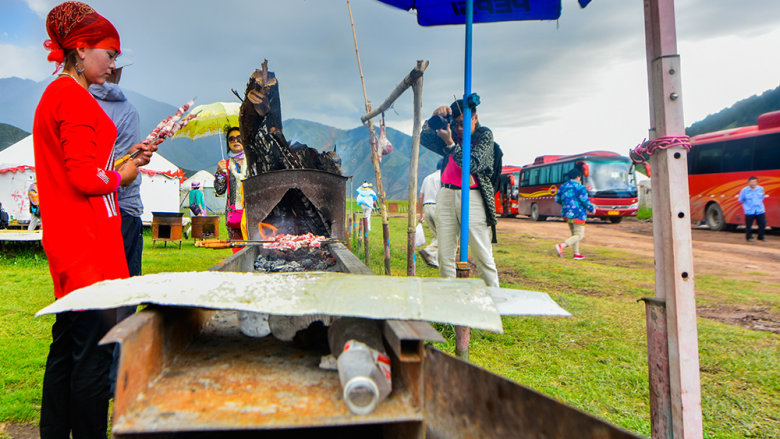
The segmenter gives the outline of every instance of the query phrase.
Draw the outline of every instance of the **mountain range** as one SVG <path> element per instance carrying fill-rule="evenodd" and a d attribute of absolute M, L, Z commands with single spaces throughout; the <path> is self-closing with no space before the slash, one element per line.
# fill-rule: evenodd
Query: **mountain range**
<path fill-rule="evenodd" d="M 347 130 L 343 130 L 311 121 L 296 119 L 289 119 L 283 122 L 285 137 L 292 143 L 297 141 L 319 150 L 330 150 L 335 147 L 342 160 L 343 175 L 352 176 L 354 188 L 364 180 L 374 182 L 374 173 L 370 158 L 369 137 L 366 128 L 362 126 Z M 0 151 L 31 133 L 35 108 L 49 80 L 39 82 L 13 77 L 0 79 Z M 780 86 L 739 101 L 732 105 L 693 124 L 685 130 L 690 136 L 724 129 L 757 124 L 758 115 L 780 109 Z M 218 161 L 222 158 L 224 145 L 216 136 L 195 141 L 184 139 L 171 139 L 161 145 L 160 153 L 190 175 L 202 169 L 214 172 Z M 411 154 L 411 136 L 387 127 L 387 136 L 393 146 L 393 152 L 385 156 L 381 165 L 384 189 L 389 199 L 406 199 L 408 195 L 409 158 Z M 175 113 L 176 107 L 147 97 L 128 89 L 123 89 L 127 97 L 139 111 L 142 136 L 148 133 L 164 118 Z M 435 170 L 437 156 L 424 148 L 420 148 L 418 172 L 418 187 L 424 177 Z"/>
<path fill-rule="evenodd" d="M 342 168 L 344 175 L 353 177 L 354 187 L 365 181 L 375 182 L 373 167 L 371 163 L 368 130 L 361 125 L 348 131 L 305 120 L 290 119 L 283 122 L 284 135 L 290 143 L 299 142 L 320 150 L 331 150 L 335 147 L 342 160 Z M 50 79 L 39 82 L 14 77 L 0 79 L 0 150 L 25 137 L 32 129 L 35 108 Z M 224 142 L 215 136 L 194 141 L 187 139 L 170 139 L 160 145 L 160 154 L 184 170 L 187 176 L 202 169 L 214 172 L 217 162 L 223 157 Z M 404 199 L 408 198 L 409 162 L 411 151 L 411 136 L 387 127 L 387 136 L 393 146 L 393 152 L 383 158 L 381 165 L 384 190 L 389 199 Z M 139 111 L 142 136 L 149 132 L 164 118 L 175 113 L 176 107 L 147 97 L 128 89 L 123 89 L 128 99 Z M 418 187 L 424 177 L 435 170 L 437 156 L 424 148 L 420 148 L 418 167 Z"/>

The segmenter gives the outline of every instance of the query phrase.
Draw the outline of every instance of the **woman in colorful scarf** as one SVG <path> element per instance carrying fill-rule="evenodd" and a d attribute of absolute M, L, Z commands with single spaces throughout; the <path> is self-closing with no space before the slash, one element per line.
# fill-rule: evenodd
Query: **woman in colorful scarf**
<path fill-rule="evenodd" d="M 228 159 L 219 161 L 214 184 L 216 195 L 222 195 L 227 193 L 226 209 L 225 213 L 229 238 L 239 240 L 244 239 L 240 224 L 240 220 L 243 209 L 243 200 L 242 181 L 247 177 L 247 165 L 241 135 L 238 127 L 229 127 L 226 132 Z M 241 249 L 234 247 L 234 253 Z"/>
<path fill-rule="evenodd" d="M 41 219 L 46 228 L 42 243 L 46 252 L 54 286 L 54 296 L 59 299 L 75 290 L 103 280 L 128 277 L 117 200 L 117 188 L 132 182 L 138 174 L 137 164 L 131 160 L 115 171 L 113 149 L 117 133 L 115 126 L 87 89 L 92 84 L 103 84 L 112 73 L 120 50 L 119 35 L 112 24 L 86 4 L 78 2 L 64 2 L 49 12 L 46 22 L 49 39 L 43 44 L 50 52 L 47 58 L 57 64 L 55 72 L 64 69 L 44 92 L 35 112 L 33 135 Z M 41 411 L 40 432 L 42 438 L 67 438 L 106 437 L 108 408 L 110 396 L 109 370 L 113 346 L 98 346 L 98 342 L 115 322 L 115 310 L 87 311 L 59 313 L 52 328 L 52 340 L 44 374 Z M 136 144 L 132 149 L 146 148 Z"/>

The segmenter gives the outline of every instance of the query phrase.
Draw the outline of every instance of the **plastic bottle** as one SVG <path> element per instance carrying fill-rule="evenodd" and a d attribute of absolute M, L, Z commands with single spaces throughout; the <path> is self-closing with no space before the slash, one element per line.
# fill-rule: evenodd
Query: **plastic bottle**
<path fill-rule="evenodd" d="M 356 414 L 361 415 L 370 413 L 376 408 L 377 404 L 386 398 L 392 390 L 392 382 L 390 360 L 384 351 L 380 328 L 377 321 L 369 319 L 347 318 L 341 318 L 332 323 L 329 329 L 328 338 L 332 354 L 338 356 L 337 366 L 344 399 L 351 411 Z"/>
<path fill-rule="evenodd" d="M 342 386 L 344 399 L 347 405 L 352 412 L 359 415 L 369 414 L 376 408 L 377 404 L 388 396 L 391 390 L 391 373 L 389 357 L 369 347 L 364 343 L 354 340 L 350 340 L 345 344 L 344 351 L 339 355 L 337 363 L 340 382 Z"/>

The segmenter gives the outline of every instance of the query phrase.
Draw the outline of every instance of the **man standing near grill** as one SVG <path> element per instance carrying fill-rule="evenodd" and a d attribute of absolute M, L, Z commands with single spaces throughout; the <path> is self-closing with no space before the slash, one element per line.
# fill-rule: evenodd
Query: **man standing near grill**
<path fill-rule="evenodd" d="M 118 85 L 124 67 L 117 67 L 103 84 L 92 84 L 89 88 L 90 93 L 94 96 L 101 107 L 114 123 L 117 129 L 117 136 L 114 146 L 114 156 L 118 158 L 127 155 L 133 145 L 139 144 L 141 139 L 140 130 L 139 114 L 136 108 L 128 100 Z M 140 173 L 130 185 L 118 188 L 118 201 L 121 217 L 121 227 L 127 264 L 130 276 L 137 276 L 142 274 L 142 252 L 143 248 L 142 223 L 143 204 L 140 195 L 141 177 Z M 137 157 L 135 161 L 139 167 L 148 164 L 152 154 L 158 147 L 150 145 L 145 152 Z M 119 310 L 117 316 L 119 322 L 134 312 L 135 306 L 133 310 L 127 309 Z"/>
<path fill-rule="evenodd" d="M 417 205 L 418 221 L 423 222 L 427 225 L 431 232 L 431 242 L 427 247 L 419 251 L 420 255 L 426 263 L 434 267 L 438 268 L 438 245 L 435 213 L 436 215 L 436 198 L 441 188 L 441 170 L 437 170 L 425 177 L 422 182 Z"/>
<path fill-rule="evenodd" d="M 433 113 L 433 117 L 426 122 L 421 134 L 421 144 L 428 149 L 444 157 L 446 161 L 441 177 L 442 187 L 436 199 L 436 222 L 438 242 L 438 260 L 441 278 L 456 278 L 456 253 L 458 249 L 461 220 L 460 214 L 461 210 L 462 140 L 464 125 L 462 109 L 464 100 L 457 100 L 448 107 L 444 106 L 437 108 Z M 494 138 L 491 130 L 479 124 L 476 109 L 472 107 L 472 119 L 466 123 L 472 134 L 470 159 L 471 165 L 469 204 L 469 246 L 480 276 L 488 286 L 498 287 L 499 283 L 497 271 L 492 252 L 491 236 L 491 226 L 496 224 L 494 193 L 491 177 L 494 158 Z M 441 120 L 442 124 L 431 126 L 435 120 Z"/>

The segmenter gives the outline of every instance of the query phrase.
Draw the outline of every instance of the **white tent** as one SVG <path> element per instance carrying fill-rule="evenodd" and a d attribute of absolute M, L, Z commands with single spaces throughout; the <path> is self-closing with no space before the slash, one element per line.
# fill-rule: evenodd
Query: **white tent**
<path fill-rule="evenodd" d="M 144 224 L 150 224 L 152 220 L 152 212 L 179 212 L 179 202 L 180 180 L 183 176 L 183 171 L 158 153 L 154 153 L 149 164 L 141 168 L 142 182 L 140 189 L 141 198 L 144 208 L 141 218 Z"/>
<path fill-rule="evenodd" d="M 214 188 L 214 175 L 206 170 L 200 170 L 189 178 L 184 181 L 181 185 L 181 190 L 189 191 L 191 188 L 191 182 L 197 182 L 201 183 L 201 188 Z"/>
<path fill-rule="evenodd" d="M 32 136 L 29 136 L 0 152 L 0 201 L 6 211 L 16 219 L 25 222 L 30 218 L 27 190 L 35 175 L 35 167 Z M 153 211 L 172 212 L 179 212 L 179 193 L 180 179 L 183 175 L 183 171 L 159 154 L 155 152 L 150 163 L 141 168 L 142 182 L 140 191 L 144 210 L 142 217 L 143 223 L 151 223 Z"/>
<path fill-rule="evenodd" d="M 29 136 L 0 152 L 0 201 L 4 210 L 9 213 L 11 218 L 25 223 L 30 219 L 28 192 L 29 186 L 35 178 L 34 158 L 32 136 Z"/>
<path fill-rule="evenodd" d="M 219 214 L 224 213 L 225 207 L 225 200 L 224 196 L 218 197 L 215 192 L 214 185 L 214 175 L 206 170 L 200 170 L 181 184 L 180 202 L 180 206 L 187 207 L 189 204 L 189 193 L 191 189 L 191 184 L 196 181 L 201 183 L 201 189 L 204 195 L 204 201 L 210 214 Z"/>

